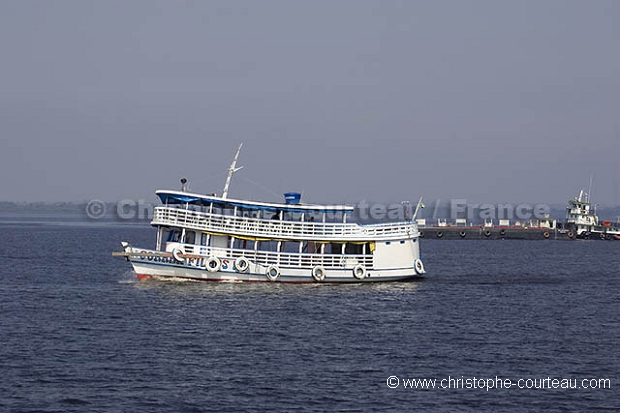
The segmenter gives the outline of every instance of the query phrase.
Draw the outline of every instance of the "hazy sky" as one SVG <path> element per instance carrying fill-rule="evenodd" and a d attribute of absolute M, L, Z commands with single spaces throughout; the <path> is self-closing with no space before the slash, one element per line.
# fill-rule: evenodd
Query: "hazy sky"
<path fill-rule="evenodd" d="M 80 201 L 98 198 L 111 201 L 125 198 L 152 200 L 157 188 L 179 188 L 180 177 L 187 177 L 194 192 L 221 192 L 228 166 L 240 141 L 245 143 L 239 162 L 244 168 L 234 177 L 229 196 L 276 200 L 283 191 L 301 190 L 306 202 L 355 202 L 362 199 L 387 201 L 462 198 L 475 202 L 532 202 L 563 203 L 594 177 L 593 196 L 596 203 L 620 204 L 620 2 L 610 1 L 358 1 L 6 1 L 0 2 L 0 114 L 2 201 Z"/>

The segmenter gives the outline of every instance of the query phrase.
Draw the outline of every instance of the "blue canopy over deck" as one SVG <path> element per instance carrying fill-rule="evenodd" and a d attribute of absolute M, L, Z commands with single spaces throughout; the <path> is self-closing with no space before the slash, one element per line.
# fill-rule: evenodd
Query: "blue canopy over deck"
<path fill-rule="evenodd" d="M 224 207 L 236 207 L 248 210 L 281 211 L 285 212 L 308 213 L 343 213 L 348 214 L 354 212 L 354 207 L 345 205 L 315 205 L 280 203 L 271 203 L 255 201 L 250 201 L 227 198 L 223 198 L 212 195 L 204 195 L 178 191 L 157 190 L 156 194 L 164 205 L 185 204 L 194 205 L 206 207 L 212 204 Z"/>

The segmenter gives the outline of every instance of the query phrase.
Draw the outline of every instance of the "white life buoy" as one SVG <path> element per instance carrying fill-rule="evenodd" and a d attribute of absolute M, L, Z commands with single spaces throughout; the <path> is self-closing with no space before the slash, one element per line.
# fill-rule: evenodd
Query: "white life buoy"
<path fill-rule="evenodd" d="M 324 280 L 325 278 L 325 271 L 323 267 L 319 265 L 316 265 L 312 270 L 312 276 L 314 280 L 319 281 L 319 282 Z"/>
<path fill-rule="evenodd" d="M 216 272 L 220 270 L 221 268 L 221 263 L 220 259 L 214 256 L 212 256 L 207 259 L 206 263 L 206 267 L 207 271 L 212 272 Z"/>
<path fill-rule="evenodd" d="M 367 273 L 365 266 L 362 264 L 357 264 L 353 269 L 353 275 L 356 279 L 361 280 L 365 278 Z"/>
<path fill-rule="evenodd" d="M 421 259 L 416 259 L 414 262 L 414 268 L 417 274 L 421 275 L 425 273 L 425 271 L 423 263 Z"/>
<path fill-rule="evenodd" d="M 266 273 L 267 278 L 271 281 L 275 281 L 279 278 L 280 274 L 280 271 L 277 265 L 271 265 L 268 269 Z"/>
<path fill-rule="evenodd" d="M 184 263 L 185 261 L 186 260 L 179 255 L 184 253 L 183 252 L 181 248 L 175 248 L 172 253 L 173 256 L 176 261 Z"/>
<path fill-rule="evenodd" d="M 234 264 L 237 271 L 241 273 L 246 272 L 249 268 L 249 263 L 248 259 L 243 256 L 237 258 Z"/>

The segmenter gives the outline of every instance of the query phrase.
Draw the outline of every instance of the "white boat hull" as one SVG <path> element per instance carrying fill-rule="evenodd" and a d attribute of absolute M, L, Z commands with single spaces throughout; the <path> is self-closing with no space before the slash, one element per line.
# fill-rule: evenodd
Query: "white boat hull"
<path fill-rule="evenodd" d="M 319 281 L 313 275 L 313 268 L 293 267 L 281 267 L 274 263 L 268 266 L 249 261 L 245 271 L 241 271 L 236 267 L 234 258 L 218 257 L 219 264 L 217 270 L 207 267 L 208 257 L 204 257 L 178 260 L 169 254 L 165 257 L 159 252 L 151 250 L 140 250 L 140 255 L 133 254 L 127 257 L 131 263 L 138 278 L 144 280 L 152 278 L 159 279 L 184 279 L 202 281 L 229 282 L 270 282 L 293 283 L 350 283 L 373 282 L 404 281 L 420 278 L 424 271 L 420 261 L 416 270 L 413 261 L 410 267 L 373 269 L 364 268 L 363 277 L 360 270 L 356 275 L 353 268 L 324 268 L 324 273 Z M 270 277 L 267 273 L 275 266 Z"/>

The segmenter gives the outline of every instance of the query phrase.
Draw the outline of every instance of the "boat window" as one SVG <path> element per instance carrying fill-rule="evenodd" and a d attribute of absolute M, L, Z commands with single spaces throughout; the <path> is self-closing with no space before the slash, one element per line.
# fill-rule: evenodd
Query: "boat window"
<path fill-rule="evenodd" d="M 254 241 L 245 239 L 235 238 L 234 242 L 233 243 L 233 248 L 236 249 L 250 250 L 254 250 Z"/>
<path fill-rule="evenodd" d="M 294 253 L 298 253 L 299 251 L 299 244 L 301 243 L 294 241 L 285 241 L 287 242 L 282 242 L 281 247 L 281 252 Z"/>
<path fill-rule="evenodd" d="M 196 237 L 196 233 L 193 231 L 186 231 L 185 238 L 185 243 L 192 244 L 196 243 L 195 242 Z"/>
<path fill-rule="evenodd" d="M 262 241 L 258 243 L 258 250 L 263 251 L 276 252 L 277 250 L 277 241 Z"/>
<path fill-rule="evenodd" d="M 348 254 L 362 254 L 363 250 L 364 244 L 361 244 L 347 243 L 345 249 L 345 253 Z"/>
<path fill-rule="evenodd" d="M 205 246 L 207 245 L 207 240 L 208 234 L 204 233 L 202 233 L 201 236 L 200 245 Z"/>
<path fill-rule="evenodd" d="M 322 220 L 322 216 L 320 213 L 314 212 L 309 212 L 311 213 L 306 213 L 305 216 L 306 221 L 311 222 L 321 222 Z"/>
<path fill-rule="evenodd" d="M 300 222 L 302 217 L 302 213 L 298 212 L 285 212 L 284 215 L 283 220 L 290 221 Z"/>
<path fill-rule="evenodd" d="M 167 238 L 165 232 L 164 234 L 164 238 L 166 238 L 167 242 L 178 242 L 180 239 L 181 233 L 180 231 L 172 230 L 168 230 L 167 233 Z"/>
<path fill-rule="evenodd" d="M 334 254 L 341 254 L 342 252 L 342 244 L 338 243 L 330 243 L 328 249 L 329 253 Z"/>
<path fill-rule="evenodd" d="M 342 222 L 343 220 L 343 215 L 344 215 L 342 211 L 337 211 L 333 212 L 330 212 L 326 213 L 326 221 L 329 222 Z"/>
<path fill-rule="evenodd" d="M 210 246 L 220 248 L 227 248 L 229 244 L 230 238 L 229 236 L 228 236 L 211 235 L 210 240 Z"/>
<path fill-rule="evenodd" d="M 372 254 L 371 247 L 369 243 L 347 243 L 345 249 L 345 253 L 348 254 L 355 254 L 359 255 L 364 254 L 368 255 Z"/>
<path fill-rule="evenodd" d="M 235 212 L 234 207 L 226 206 L 223 209 L 223 215 L 230 216 L 234 216 L 235 214 Z"/>
<path fill-rule="evenodd" d="M 321 244 L 311 241 L 307 241 L 309 242 L 304 242 L 302 249 L 302 252 L 305 253 L 313 254 L 320 253 L 321 249 Z"/>

